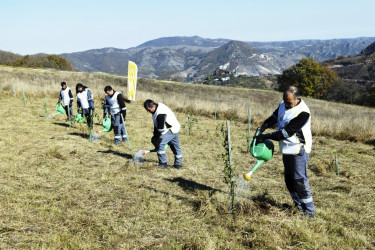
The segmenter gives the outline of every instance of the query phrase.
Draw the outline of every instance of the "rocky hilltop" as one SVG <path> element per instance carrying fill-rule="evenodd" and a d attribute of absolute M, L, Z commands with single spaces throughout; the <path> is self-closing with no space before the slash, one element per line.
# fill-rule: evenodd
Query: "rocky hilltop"
<path fill-rule="evenodd" d="M 191 37 L 169 37 L 152 40 L 144 43 L 136 47 L 127 49 L 109 48 L 97 49 L 81 52 L 61 54 L 61 56 L 69 60 L 75 69 L 91 72 L 104 72 L 127 75 L 127 64 L 129 60 L 134 61 L 139 66 L 139 76 L 146 77 L 168 79 L 176 79 L 186 81 L 199 81 L 217 68 L 233 71 L 237 74 L 255 75 L 278 74 L 305 57 L 311 57 L 321 62 L 333 58 L 341 56 L 352 56 L 359 53 L 372 43 L 375 42 L 375 38 L 336 39 L 332 40 L 303 40 L 280 42 L 254 42 L 232 41 L 228 39 L 208 39 L 195 36 Z"/>

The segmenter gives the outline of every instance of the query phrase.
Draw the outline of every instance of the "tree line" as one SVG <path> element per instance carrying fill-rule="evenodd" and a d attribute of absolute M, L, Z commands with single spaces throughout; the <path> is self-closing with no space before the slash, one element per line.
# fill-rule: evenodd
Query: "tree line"
<path fill-rule="evenodd" d="M 23 56 L 16 54 L 8 52 L 0 51 L 0 64 L 3 65 L 19 67 L 38 68 L 50 68 L 60 70 L 72 71 L 73 68 L 69 61 L 62 57 L 55 55 L 38 54 L 36 55 L 27 55 Z"/>
<path fill-rule="evenodd" d="M 320 64 L 311 58 L 303 58 L 298 63 L 283 71 L 283 73 L 277 77 L 278 87 L 279 91 L 283 91 L 288 85 L 294 85 L 300 88 L 303 96 L 312 97 L 320 99 L 345 103 L 369 106 L 375 106 L 375 85 L 374 81 L 356 80 L 345 80 L 340 78 L 337 73 L 324 64 Z"/>

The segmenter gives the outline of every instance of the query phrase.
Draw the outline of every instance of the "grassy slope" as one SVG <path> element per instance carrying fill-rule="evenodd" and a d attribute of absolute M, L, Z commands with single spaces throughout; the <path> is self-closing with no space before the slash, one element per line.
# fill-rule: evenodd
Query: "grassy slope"
<path fill-rule="evenodd" d="M 374 129 L 370 122 L 375 110 L 308 100 L 315 118 L 314 146 L 308 172 L 318 214 L 314 220 L 301 219 L 294 211 L 284 211 L 281 204 L 291 202 L 283 180 L 281 156 L 278 152 L 271 161 L 265 164 L 254 175 L 250 187 L 239 181 L 242 188 L 237 191 L 242 196 L 237 198 L 238 215 L 235 221 L 228 213 L 227 187 L 223 183 L 223 164 L 219 155 L 223 153 L 221 134 L 217 126 L 224 122 L 224 117 L 239 116 L 238 120 L 232 123 L 233 158 L 240 175 L 248 171 L 256 161 L 246 151 L 247 125 L 242 122 L 246 114 L 246 98 L 251 99 L 256 124 L 277 105 L 279 95 L 271 92 L 261 92 L 178 84 L 145 83 L 140 85 L 138 96 L 141 100 L 152 97 L 159 101 L 165 98 L 167 104 L 173 106 L 183 127 L 180 138 L 184 157 L 184 168 L 180 170 L 171 169 L 165 170 L 156 169 L 157 155 L 148 155 L 146 164 L 136 166 L 130 161 L 128 145 L 114 146 L 112 132 L 103 135 L 98 143 L 90 144 L 85 136 L 87 132 L 83 126 L 67 127 L 63 115 L 47 121 L 43 117 L 43 96 L 48 95 L 48 112 L 54 112 L 56 82 L 64 79 L 88 82 L 96 97 L 104 84 L 117 85 L 116 89 L 123 89 L 123 83 L 114 79 L 97 79 L 91 74 L 36 71 L 11 70 L 6 72 L 1 72 L 0 83 L 3 93 L 0 97 L 0 114 L 2 121 L 0 128 L 0 218 L 0 248 L 140 248 L 144 247 L 185 248 L 243 248 L 247 247 L 270 248 L 374 248 L 374 189 L 375 177 L 374 173 L 375 149 L 373 145 L 348 141 L 340 141 L 319 135 L 348 130 L 348 135 L 356 135 L 344 125 L 349 121 L 363 138 L 367 134 L 367 143 L 373 143 Z M 129 108 L 127 127 L 134 151 L 151 147 L 150 139 L 152 131 L 151 117 L 143 109 L 140 102 Z M 5 94 L 13 92 L 11 82 L 18 90 L 24 86 L 27 91 L 28 105 L 24 107 L 22 100 Z M 193 135 L 187 136 L 186 117 L 184 112 L 191 112 L 196 120 L 193 126 Z M 214 121 L 209 110 L 213 108 L 211 101 L 216 99 L 222 101 L 217 105 L 222 120 Z M 341 174 L 338 178 L 334 173 L 332 150 L 338 150 Z M 358 130 L 355 126 L 362 119 L 371 125 Z M 204 92 L 206 96 L 203 101 L 197 101 L 193 95 Z M 268 96 L 271 103 L 256 103 Z M 168 151 L 168 158 L 172 160 L 172 154 Z M 101 129 L 97 123 L 94 128 Z"/>
<path fill-rule="evenodd" d="M 279 153 L 256 172 L 251 184 L 251 197 L 238 199 L 238 215 L 235 222 L 227 212 L 228 198 L 222 191 L 228 191 L 222 181 L 222 163 L 219 156 L 222 152 L 220 133 L 215 127 L 222 122 L 199 116 L 193 128 L 193 135 L 188 136 L 186 126 L 181 133 L 181 142 L 184 158 L 184 169 L 179 171 L 173 169 L 161 170 L 154 167 L 157 161 L 156 155 L 148 155 L 146 165 L 135 165 L 131 162 L 127 145 L 112 146 L 113 133 L 106 133 L 98 143 L 88 144 L 84 127 L 78 126 L 71 128 L 67 127 L 63 115 L 52 120 L 43 120 L 42 100 L 33 98 L 25 109 L 21 98 L 3 97 L 0 100 L 2 123 L 0 130 L 1 166 L 1 204 L 0 247 L 23 248 L 112 248 L 157 247 L 240 248 L 245 247 L 290 248 L 369 248 L 374 247 L 374 172 L 375 152 L 373 146 L 358 143 L 338 141 L 322 137 L 316 137 L 310 166 L 315 172 L 309 171 L 318 215 L 315 220 L 306 220 L 293 213 L 282 209 L 281 204 L 290 201 L 283 181 L 281 157 Z M 127 126 L 134 151 L 151 146 L 149 142 L 152 129 L 151 119 L 140 105 L 134 105 L 128 116 Z M 246 152 L 246 125 L 234 121 L 232 125 L 234 160 L 240 174 L 246 171 L 256 162 Z M 342 175 L 338 177 L 334 175 L 331 162 L 333 149 L 338 150 Z M 185 114 L 177 113 L 179 120 L 186 125 Z M 48 103 L 54 103 L 55 99 L 48 99 Z M 53 106 L 49 104 L 49 111 L 53 112 Z"/>

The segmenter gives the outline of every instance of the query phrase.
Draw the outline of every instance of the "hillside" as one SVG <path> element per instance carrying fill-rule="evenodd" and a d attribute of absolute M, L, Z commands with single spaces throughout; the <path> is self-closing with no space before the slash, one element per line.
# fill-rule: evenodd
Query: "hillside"
<path fill-rule="evenodd" d="M 340 77 L 344 79 L 359 80 L 371 81 L 375 84 L 375 43 L 373 43 L 367 47 L 358 54 L 354 56 L 340 57 L 330 60 L 326 61 L 327 64 L 338 73 Z"/>
<path fill-rule="evenodd" d="M 34 55 L 27 55 L 23 56 L 9 52 L 1 51 L 0 49 L 0 65 L 4 65 L 20 67 L 39 68 L 49 68 L 61 70 L 73 70 L 73 69 L 69 61 L 62 57 L 55 55 L 38 54 Z"/>
<path fill-rule="evenodd" d="M 233 157 L 239 176 L 250 169 L 257 162 L 247 151 L 247 108 L 251 108 L 253 120 L 252 133 L 264 118 L 270 115 L 282 97 L 277 92 L 249 90 L 178 83 L 167 83 L 143 79 L 139 81 L 136 103 L 128 106 L 126 124 L 133 150 L 129 150 L 128 145 L 113 146 L 113 132 L 103 134 L 98 142 L 89 144 L 85 125 L 74 124 L 71 129 L 63 116 L 57 116 L 52 120 L 44 120 L 43 104 L 46 96 L 48 113 L 54 113 L 61 79 L 71 86 L 78 81 L 90 87 L 95 97 L 97 111 L 101 116 L 100 101 L 104 94 L 103 87 L 109 83 L 117 90 L 126 92 L 126 79 L 114 76 L 75 72 L 43 71 L 0 67 L 0 114 L 3 120 L 0 130 L 0 163 L 1 195 L 0 249 L 140 249 L 151 248 L 174 249 L 244 249 L 248 248 L 267 249 L 333 249 L 337 248 L 370 249 L 375 246 L 374 197 L 375 138 L 374 109 L 331 103 L 305 98 L 312 112 L 314 141 L 308 172 L 317 210 L 316 218 L 309 220 L 299 216 L 296 211 L 283 209 L 283 203 L 292 204 L 283 179 L 282 159 L 277 146 L 275 156 L 256 171 L 250 184 L 239 177 L 236 192 L 236 220 L 228 211 L 228 187 L 223 183 L 222 142 L 220 126 L 227 119 L 231 119 L 231 130 Z M 182 125 L 180 140 L 183 152 L 184 166 L 182 170 L 154 168 L 157 162 L 156 154 L 148 154 L 144 164 L 134 164 L 130 155 L 140 149 L 151 148 L 152 123 L 151 116 L 141 106 L 146 97 L 167 103 L 175 112 Z M 332 153 L 335 149 L 338 155 L 340 175 L 336 177 Z M 188 134 L 186 114 L 193 118 L 192 135 Z M 21 95 L 22 87 L 26 93 L 27 103 L 25 107 Z M 98 118 L 95 118 L 94 129 L 101 129 Z M 217 121 L 212 117 L 215 105 L 218 112 Z M 173 156 L 168 149 L 168 160 Z"/>
<path fill-rule="evenodd" d="M 204 47 L 212 47 L 216 48 L 221 46 L 230 41 L 230 39 L 214 39 L 204 38 L 197 36 L 190 37 L 184 36 L 176 36 L 174 37 L 164 37 L 148 41 L 138 46 L 137 47 L 137 48 L 148 47 L 158 47 L 175 46 L 179 46 L 183 45 L 187 46 Z"/>
<path fill-rule="evenodd" d="M 237 41 L 231 41 L 216 49 L 208 53 L 202 61 L 196 68 L 197 70 L 196 77 L 202 76 L 206 76 L 213 72 L 216 68 L 227 70 L 239 75 L 268 74 L 276 74 L 280 73 L 280 68 L 274 66 L 276 59 L 266 54 L 261 54 L 255 49 L 249 45 L 245 43 Z"/>
<path fill-rule="evenodd" d="M 303 57 L 312 57 L 319 61 L 323 61 L 337 56 L 356 55 L 370 44 L 375 41 L 375 38 L 336 39 L 330 40 L 303 40 L 280 42 L 241 42 L 251 45 L 247 47 L 243 44 L 235 50 L 225 51 L 229 39 L 208 39 L 195 36 L 193 37 L 165 37 L 146 42 L 134 48 L 125 49 L 107 48 L 91 50 L 81 52 L 61 54 L 63 57 L 70 61 L 73 67 L 81 71 L 94 72 L 103 72 L 126 75 L 127 60 L 132 60 L 139 65 L 140 76 L 163 79 L 169 79 L 176 78 L 187 82 L 201 80 L 207 72 L 207 67 L 213 70 L 230 62 L 216 62 L 209 59 L 220 53 L 221 58 L 231 58 L 237 53 L 251 54 L 249 58 L 240 60 L 244 62 L 238 72 L 250 75 L 277 74 L 296 63 Z"/>

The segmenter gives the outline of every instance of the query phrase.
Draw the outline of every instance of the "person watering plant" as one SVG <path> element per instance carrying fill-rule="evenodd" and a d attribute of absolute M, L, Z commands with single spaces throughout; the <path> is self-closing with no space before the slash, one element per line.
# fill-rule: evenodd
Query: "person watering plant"
<path fill-rule="evenodd" d="M 167 168 L 167 158 L 165 148 L 166 145 L 169 145 L 174 154 L 175 158 L 173 167 L 180 169 L 182 166 L 182 154 L 181 149 L 179 143 L 179 133 L 181 126 L 172 110 L 163 103 L 156 103 L 149 99 L 144 102 L 144 107 L 147 111 L 151 113 L 154 125 L 154 134 L 151 140 L 157 151 L 159 163 L 158 167 Z"/>
<path fill-rule="evenodd" d="M 59 104 L 62 100 L 64 106 L 67 117 L 72 121 L 74 121 L 73 111 L 72 107 L 73 101 L 74 100 L 72 92 L 70 88 L 68 87 L 67 86 L 66 82 L 61 82 L 61 89 L 59 98 L 57 104 Z"/>
<path fill-rule="evenodd" d="M 79 82 L 76 86 L 77 103 L 77 107 L 78 107 L 77 113 L 80 113 L 86 117 L 88 126 L 92 129 L 92 113 L 95 111 L 94 106 L 94 100 L 91 92 L 90 89 L 80 83 Z"/>
<path fill-rule="evenodd" d="M 104 110 L 103 119 L 105 118 L 107 114 L 111 115 L 111 127 L 114 131 L 114 144 L 121 144 L 122 141 L 125 142 L 128 140 L 127 136 L 123 122 L 125 122 L 126 114 L 126 109 L 125 100 L 123 96 L 120 92 L 115 91 L 111 86 L 106 86 L 103 91 L 106 93 L 104 106 Z"/>
<path fill-rule="evenodd" d="M 307 174 L 307 166 L 312 146 L 311 117 L 309 108 L 301 98 L 300 90 L 294 86 L 289 86 L 283 94 L 283 100 L 273 114 L 263 124 L 259 129 L 261 133 L 277 124 L 277 131 L 267 134 L 261 134 L 255 137 L 260 142 L 269 139 L 279 141 L 279 146 L 280 150 L 283 155 L 284 171 L 284 175 L 287 188 L 294 202 L 294 205 L 308 217 L 314 217 L 315 211 L 314 203 L 309 184 L 309 180 Z"/>

